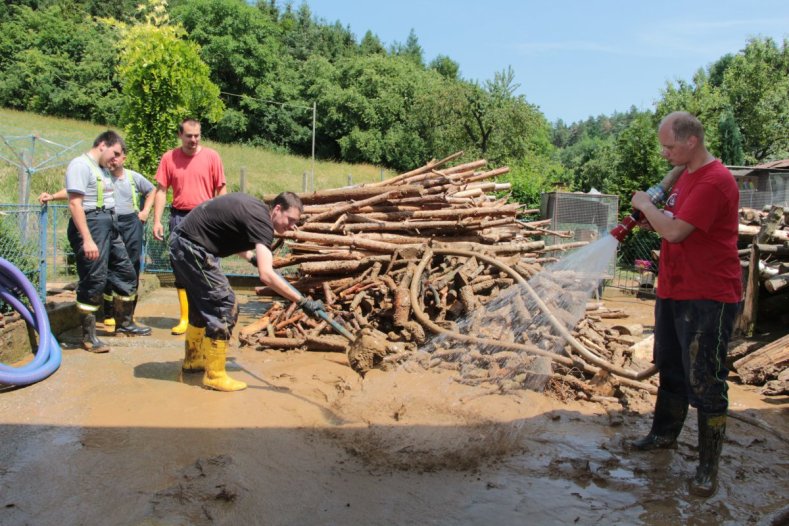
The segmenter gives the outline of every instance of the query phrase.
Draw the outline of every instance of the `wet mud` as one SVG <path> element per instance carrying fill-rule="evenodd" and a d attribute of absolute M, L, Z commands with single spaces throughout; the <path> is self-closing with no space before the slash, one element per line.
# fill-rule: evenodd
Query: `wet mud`
<path fill-rule="evenodd" d="M 0 391 L 0 524 L 125 524 L 134 525 L 295 524 L 780 524 L 789 494 L 786 397 L 769 399 L 734 384 L 730 390 L 731 410 L 768 422 L 775 434 L 731 418 L 721 460 L 719 492 L 707 501 L 688 496 L 685 483 L 697 463 L 695 413 L 691 411 L 676 450 L 647 453 L 629 451 L 626 442 L 647 432 L 651 423 L 650 400 L 637 410 L 588 402 L 564 402 L 539 393 L 523 391 L 504 395 L 455 382 L 451 372 L 370 371 L 362 378 L 349 368 L 345 354 L 259 351 L 234 345 L 229 353 L 228 374 L 250 385 L 244 392 L 222 393 L 201 389 L 201 374 L 182 374 L 183 339 L 169 334 L 178 310 L 174 290 L 161 288 L 139 304 L 137 320 L 154 328 L 152 337 L 107 339 L 113 351 L 102 356 L 77 349 L 78 334 L 66 334 L 63 367 L 48 380 L 25 388 Z M 261 309 L 258 300 L 241 297 L 241 324 Z"/>

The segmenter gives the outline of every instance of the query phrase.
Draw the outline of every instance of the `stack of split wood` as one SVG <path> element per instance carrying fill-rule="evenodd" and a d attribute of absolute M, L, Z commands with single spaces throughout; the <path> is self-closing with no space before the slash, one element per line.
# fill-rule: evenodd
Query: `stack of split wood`
<path fill-rule="evenodd" d="M 757 320 L 780 327 L 789 326 L 789 211 L 781 206 L 771 206 L 764 210 L 744 209 L 740 210 L 740 224 L 739 228 L 741 247 L 740 254 L 745 280 L 744 307 L 738 323 L 738 330 L 747 336 L 751 335 Z M 755 350 L 759 346 L 744 344 L 736 347 L 734 351 L 735 360 L 733 365 L 741 380 L 745 383 L 756 385 L 768 385 L 765 392 L 772 394 L 783 394 L 789 390 L 789 335 Z"/>

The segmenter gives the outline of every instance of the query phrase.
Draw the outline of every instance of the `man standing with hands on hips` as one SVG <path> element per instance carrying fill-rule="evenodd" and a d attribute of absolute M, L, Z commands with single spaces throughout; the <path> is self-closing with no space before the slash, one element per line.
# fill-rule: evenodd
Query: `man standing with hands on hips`
<path fill-rule="evenodd" d="M 667 200 L 665 210 L 658 210 L 646 192 L 637 192 L 632 199 L 633 208 L 641 211 L 648 224 L 663 238 L 659 262 L 659 278 L 655 311 L 654 361 L 659 373 L 659 386 L 652 427 L 648 435 L 631 443 L 634 449 L 647 450 L 675 448 L 690 404 L 698 410 L 698 437 L 699 465 L 689 487 L 691 494 L 707 498 L 716 492 L 718 465 L 724 438 L 728 405 L 726 355 L 742 293 L 741 272 L 737 246 L 738 228 L 739 189 L 730 171 L 709 153 L 704 144 L 704 129 L 697 118 L 687 112 L 673 112 L 661 121 L 658 131 L 663 156 L 674 166 L 686 165 Z"/>
<path fill-rule="evenodd" d="M 201 136 L 201 123 L 195 119 L 186 117 L 179 126 L 178 135 L 182 146 L 166 152 L 162 157 L 156 175 L 157 186 L 154 202 L 154 215 L 153 234 L 156 239 L 164 241 L 164 229 L 161 221 L 167 198 L 167 188 L 172 188 L 173 197 L 169 227 L 171 234 L 190 211 L 203 202 L 227 192 L 225 176 L 221 160 L 217 152 L 200 144 Z M 178 292 L 180 307 L 180 319 L 178 325 L 172 328 L 172 334 L 183 334 L 187 332 L 189 307 L 185 284 L 181 283 L 176 275 L 175 285 Z"/>

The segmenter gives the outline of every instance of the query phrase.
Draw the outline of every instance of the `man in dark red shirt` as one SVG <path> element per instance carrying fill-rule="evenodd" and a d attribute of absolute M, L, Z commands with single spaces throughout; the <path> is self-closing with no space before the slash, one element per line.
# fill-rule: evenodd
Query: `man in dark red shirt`
<path fill-rule="evenodd" d="M 641 211 L 651 227 L 663 238 L 660 255 L 656 306 L 654 360 L 659 372 L 660 383 L 652 428 L 647 436 L 632 443 L 635 449 L 646 450 L 676 447 L 676 440 L 683 426 L 689 404 L 698 409 L 699 443 L 699 465 L 690 485 L 691 494 L 706 497 L 716 492 L 718 463 L 725 433 L 726 413 L 728 407 L 726 353 L 742 293 L 741 272 L 737 250 L 739 191 L 732 175 L 726 167 L 709 153 L 704 144 L 704 130 L 699 120 L 687 112 L 674 112 L 663 118 L 658 131 L 663 156 L 674 166 L 685 165 L 685 169 L 671 191 L 664 211 L 655 207 L 646 192 L 637 192 L 632 199 L 633 208 Z"/>

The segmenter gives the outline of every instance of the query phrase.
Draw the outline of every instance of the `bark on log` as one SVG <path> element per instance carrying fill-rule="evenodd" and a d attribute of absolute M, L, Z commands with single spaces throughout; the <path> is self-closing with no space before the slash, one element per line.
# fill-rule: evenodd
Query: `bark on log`
<path fill-rule="evenodd" d="M 750 336 L 755 325 L 757 313 L 758 305 L 759 275 L 758 265 L 759 259 L 759 251 L 757 243 L 751 246 L 751 252 L 749 260 L 748 276 L 745 289 L 745 295 L 743 308 L 736 326 L 739 331 L 744 334 Z"/>
<path fill-rule="evenodd" d="M 366 199 L 380 195 L 381 193 L 392 192 L 392 198 L 398 198 L 418 196 L 424 191 L 421 186 L 401 185 L 390 187 L 384 186 L 376 187 L 362 186 L 347 188 L 329 189 L 297 194 L 304 205 L 323 203 L 345 202 L 349 200 L 359 200 Z M 267 194 L 262 198 L 265 202 L 269 203 L 274 200 L 277 194 Z"/>
<path fill-rule="evenodd" d="M 735 362 L 734 366 L 738 374 L 744 383 L 755 385 L 760 385 L 771 379 L 777 378 L 780 373 L 789 367 L 789 335 L 768 344 L 754 352 Z"/>
<path fill-rule="evenodd" d="M 769 292 L 774 293 L 779 291 L 789 286 L 789 272 L 784 274 L 780 274 L 771 278 L 767 279 L 764 283 L 766 288 Z"/>
<path fill-rule="evenodd" d="M 261 336 L 256 340 L 259 346 L 275 349 L 291 349 L 303 347 L 310 351 L 331 352 L 346 352 L 348 345 L 348 340 L 342 336 L 330 335 L 323 335 L 317 336 L 312 335 L 308 335 L 298 338 L 290 338 Z"/>
<path fill-rule="evenodd" d="M 738 232 L 740 236 L 747 237 L 759 236 L 762 227 L 748 225 L 738 224 Z M 769 238 L 784 241 L 789 241 L 789 231 L 781 230 L 775 230 L 770 234 Z M 763 243 L 767 241 L 766 239 L 760 242 Z"/>
<path fill-rule="evenodd" d="M 347 204 L 342 205 L 317 215 L 309 217 L 304 223 L 305 225 L 311 223 L 317 223 L 326 219 L 342 215 L 347 212 L 354 211 L 364 207 L 374 205 L 385 201 L 391 197 L 395 192 L 389 191 L 360 201 L 353 201 Z"/>

